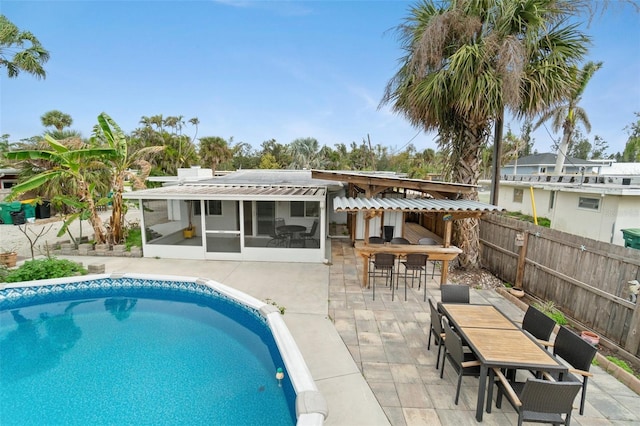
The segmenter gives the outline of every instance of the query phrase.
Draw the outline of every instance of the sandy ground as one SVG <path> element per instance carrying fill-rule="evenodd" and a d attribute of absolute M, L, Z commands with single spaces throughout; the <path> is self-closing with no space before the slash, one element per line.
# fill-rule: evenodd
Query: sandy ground
<path fill-rule="evenodd" d="M 17 251 L 19 260 L 31 258 L 31 245 L 29 239 L 35 242 L 34 249 L 34 255 L 38 256 L 46 254 L 46 248 L 47 244 L 52 245 L 58 242 L 71 240 L 67 233 L 60 237 L 56 236 L 62 227 L 63 223 L 62 219 L 57 216 L 47 219 L 39 219 L 34 223 L 27 223 L 23 225 L 0 225 L 0 251 Z M 87 236 L 92 239 L 93 235 L 93 231 L 91 226 L 88 221 L 75 221 L 69 228 L 73 236 L 77 239 L 80 235 Z M 133 220 L 138 221 L 139 217 L 139 210 L 130 207 L 126 217 L 127 222 Z M 103 221 L 108 222 L 112 210 L 108 210 L 100 214 Z"/>

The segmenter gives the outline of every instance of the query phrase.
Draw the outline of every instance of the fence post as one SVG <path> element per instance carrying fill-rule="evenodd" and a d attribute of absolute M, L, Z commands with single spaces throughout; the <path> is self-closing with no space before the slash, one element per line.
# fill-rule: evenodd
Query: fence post
<path fill-rule="evenodd" d="M 515 287 L 523 288 L 522 285 L 524 274 L 525 265 L 528 243 L 528 238 L 529 234 L 528 231 L 524 231 L 523 234 L 522 246 L 520 246 L 517 268 L 515 283 Z"/>
<path fill-rule="evenodd" d="M 629 329 L 625 343 L 624 348 L 629 352 L 635 356 L 637 356 L 638 349 L 640 345 L 640 308 L 637 301 L 635 307 Z"/>

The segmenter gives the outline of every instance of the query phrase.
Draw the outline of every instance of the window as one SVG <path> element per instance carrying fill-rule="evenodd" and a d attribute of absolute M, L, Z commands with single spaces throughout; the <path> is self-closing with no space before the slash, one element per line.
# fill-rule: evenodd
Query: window
<path fill-rule="evenodd" d="M 513 197 L 513 202 L 520 203 L 522 203 L 523 199 L 523 189 L 520 189 L 514 188 Z"/>
<path fill-rule="evenodd" d="M 599 198 L 581 197 L 579 197 L 578 207 L 580 208 L 594 210 L 599 210 L 599 206 L 600 200 Z"/>
<path fill-rule="evenodd" d="M 14 186 L 17 182 L 17 180 L 5 180 L 1 182 L 0 183 L 0 188 L 3 189 L 8 189 Z"/>
<path fill-rule="evenodd" d="M 222 216 L 222 204 L 221 200 L 205 200 L 205 215 L 216 216 Z M 194 205 L 194 215 L 197 216 L 201 215 L 201 207 L 200 201 L 193 201 Z"/>
<path fill-rule="evenodd" d="M 546 167 L 540 167 L 539 169 L 539 173 L 544 174 L 546 173 Z"/>
<path fill-rule="evenodd" d="M 314 218 L 319 216 L 319 202 L 311 202 L 295 201 L 291 201 L 290 204 L 290 217 L 312 217 Z"/>
<path fill-rule="evenodd" d="M 551 210 L 554 208 L 556 193 L 556 191 L 550 191 L 549 204 L 549 210 Z"/>

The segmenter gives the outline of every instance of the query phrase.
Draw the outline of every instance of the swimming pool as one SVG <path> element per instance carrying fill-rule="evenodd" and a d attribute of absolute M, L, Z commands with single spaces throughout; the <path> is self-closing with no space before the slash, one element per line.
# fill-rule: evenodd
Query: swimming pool
<path fill-rule="evenodd" d="M 297 347 L 276 308 L 217 282 L 186 277 L 164 277 L 135 274 L 112 274 L 11 284 L 0 290 L 0 355 L 3 359 L 0 395 L 0 421 L 4 424 L 34 424 L 51 421 L 62 424 L 294 424 L 322 424 L 326 415 L 326 404 L 318 391 Z M 278 367 L 285 373 L 280 386 L 275 376 Z"/>

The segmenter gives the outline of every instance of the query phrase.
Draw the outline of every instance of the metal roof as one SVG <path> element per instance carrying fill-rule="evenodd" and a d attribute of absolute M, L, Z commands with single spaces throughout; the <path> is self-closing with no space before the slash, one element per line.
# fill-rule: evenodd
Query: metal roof
<path fill-rule="evenodd" d="M 432 212 L 480 212 L 480 213 L 505 211 L 500 207 L 476 201 L 466 200 L 429 199 L 385 198 L 366 198 L 334 197 L 333 204 L 335 211 L 361 211 L 374 210 L 397 211 Z"/>
<path fill-rule="evenodd" d="M 127 192 L 122 195 L 127 199 L 168 199 L 243 200 L 295 200 L 299 199 L 314 200 L 324 200 L 326 195 L 326 188 L 319 186 L 270 185 L 235 185 L 191 183 L 190 184 L 174 185 L 158 188 Z"/>

